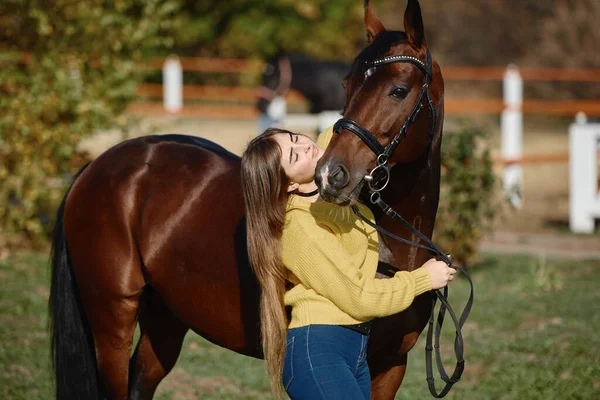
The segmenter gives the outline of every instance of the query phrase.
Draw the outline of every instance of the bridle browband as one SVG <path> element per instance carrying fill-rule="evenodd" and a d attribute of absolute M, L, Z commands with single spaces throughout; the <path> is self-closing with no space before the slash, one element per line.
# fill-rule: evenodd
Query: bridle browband
<path fill-rule="evenodd" d="M 356 205 L 352 206 L 353 211 L 366 223 L 383 234 L 409 245 L 425 249 L 447 264 L 466 276 L 470 284 L 470 296 L 460 317 L 457 317 L 448 301 L 448 289 L 447 285 L 442 291 L 434 290 L 435 295 L 432 299 L 432 309 L 429 321 L 426 343 L 426 372 L 429 391 L 435 398 L 442 398 L 448 393 L 454 384 L 458 382 L 464 370 L 464 344 L 461 330 L 470 312 L 473 301 L 473 285 L 471 279 L 464 269 L 453 265 L 453 261 L 437 246 L 426 236 L 420 232 L 382 200 L 380 192 L 389 184 L 391 167 L 390 160 L 393 153 L 407 133 L 409 128 L 417 119 L 423 107 L 423 100 L 426 98 L 430 125 L 428 150 L 431 151 L 436 119 L 436 112 L 428 90 L 432 79 L 432 58 L 428 49 L 425 63 L 413 56 L 403 55 L 388 56 L 377 60 L 365 63 L 367 67 L 366 77 L 372 69 L 382 65 L 401 62 L 413 64 L 423 72 L 425 79 L 416 102 L 402 127 L 390 142 L 384 147 L 370 131 L 352 119 L 343 118 L 334 123 L 333 133 L 339 133 L 343 130 L 350 131 L 359 137 L 377 156 L 377 164 L 373 170 L 363 178 L 368 184 L 371 203 L 380 207 L 386 215 L 401 222 L 403 226 L 425 243 L 413 242 L 403 238 L 373 223 L 361 213 Z M 457 362 L 452 376 L 448 376 L 442 363 L 439 343 L 442 326 L 446 310 L 455 324 L 456 332 L 454 346 Z M 433 374 L 433 353 L 434 348 L 438 371 L 442 379 L 446 383 L 443 389 L 438 393 L 436 389 Z M 438 298 L 441 303 L 435 328 L 435 308 Z M 435 329 L 435 346 L 433 334 Z"/>

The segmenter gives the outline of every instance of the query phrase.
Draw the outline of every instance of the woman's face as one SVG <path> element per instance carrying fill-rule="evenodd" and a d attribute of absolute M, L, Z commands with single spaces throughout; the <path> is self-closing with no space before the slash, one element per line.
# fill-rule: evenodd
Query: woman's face
<path fill-rule="evenodd" d="M 324 150 L 318 147 L 309 137 L 299 134 L 280 133 L 273 136 L 279 145 L 282 151 L 281 163 L 287 176 L 293 184 L 301 185 L 309 183 L 314 180 L 316 165 L 318 161 L 324 153 Z"/>

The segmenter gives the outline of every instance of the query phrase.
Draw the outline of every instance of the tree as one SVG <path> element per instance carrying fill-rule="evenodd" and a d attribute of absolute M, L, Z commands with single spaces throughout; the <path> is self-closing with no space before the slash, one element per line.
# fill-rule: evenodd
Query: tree
<path fill-rule="evenodd" d="M 359 0 L 339 0 L 335 1 L 315 0 L 231 0 L 227 1 L 209 0 L 196 1 L 184 0 L 182 5 L 183 11 L 175 17 L 178 28 L 175 38 L 177 48 L 187 55 L 223 56 L 248 58 L 267 58 L 282 52 L 299 52 L 316 58 L 351 60 L 356 54 L 356 47 L 364 43 L 363 2 Z"/>
<path fill-rule="evenodd" d="M 116 118 L 133 95 L 138 82 L 144 75 L 140 62 L 144 53 L 153 47 L 171 45 L 172 41 L 166 33 L 172 25 L 169 17 L 177 10 L 178 2 L 153 0 L 120 0 L 100 2 L 93 0 L 55 0 L 50 2 L 41 0 L 5 0 L 3 4 L 4 11 L 1 18 L 0 45 L 2 56 L 0 60 L 0 179 L 0 235 L 19 233 L 36 242 L 48 231 L 52 215 L 69 179 L 84 161 L 83 154 L 78 154 L 77 145 L 80 139 L 98 129 L 117 124 Z"/>

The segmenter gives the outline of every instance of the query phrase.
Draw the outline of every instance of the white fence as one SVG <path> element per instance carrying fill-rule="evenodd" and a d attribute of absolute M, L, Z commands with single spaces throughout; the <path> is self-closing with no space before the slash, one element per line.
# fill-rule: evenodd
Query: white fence
<path fill-rule="evenodd" d="M 516 66 L 510 65 L 505 72 L 503 82 L 503 95 L 504 109 L 501 115 L 501 125 L 502 157 L 506 160 L 517 160 L 522 157 L 523 113 L 522 114 L 523 94 L 523 81 L 519 72 Z M 517 164 L 513 164 L 504 166 L 503 179 L 503 186 L 513 206 L 519 209 L 522 205 L 522 201 L 520 193 L 523 193 L 523 170 L 521 165 Z"/>
<path fill-rule="evenodd" d="M 177 56 L 170 56 L 165 61 L 163 68 L 163 105 L 166 111 L 170 113 L 175 113 L 181 110 L 183 106 L 183 71 L 182 66 Z"/>
<path fill-rule="evenodd" d="M 283 126 L 287 128 L 304 129 L 311 131 L 321 132 L 335 123 L 338 119 L 342 118 L 341 111 L 324 111 L 316 115 L 306 114 L 287 114 L 283 119 Z"/>
<path fill-rule="evenodd" d="M 570 171 L 569 224 L 572 232 L 583 233 L 593 233 L 595 229 L 595 219 L 600 217 L 600 197 L 598 189 L 598 149 L 600 145 L 600 123 L 587 123 L 585 116 L 582 114 L 577 117 L 575 122 L 570 126 L 569 132 Z"/>

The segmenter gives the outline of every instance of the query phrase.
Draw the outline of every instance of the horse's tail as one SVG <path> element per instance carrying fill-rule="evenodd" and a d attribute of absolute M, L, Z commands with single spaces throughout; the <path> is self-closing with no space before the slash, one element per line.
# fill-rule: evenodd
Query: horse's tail
<path fill-rule="evenodd" d="M 75 399 L 97 400 L 101 398 L 93 339 L 80 299 L 79 292 L 74 278 L 66 240 L 63 220 L 66 200 L 70 191 L 70 187 L 62 201 L 58 210 L 53 230 L 51 258 L 52 262 L 52 273 L 49 303 L 49 328 L 51 332 L 51 348 L 52 358 L 55 374 L 56 398 L 60 400 Z M 73 181 L 74 182 L 88 165 L 86 165 L 78 172 Z"/>

